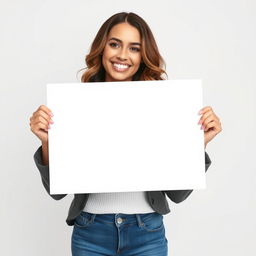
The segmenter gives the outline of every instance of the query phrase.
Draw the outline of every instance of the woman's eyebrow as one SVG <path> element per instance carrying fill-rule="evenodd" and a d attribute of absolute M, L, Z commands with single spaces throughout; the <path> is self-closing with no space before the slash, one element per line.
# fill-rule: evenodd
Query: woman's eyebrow
<path fill-rule="evenodd" d="M 112 37 L 112 38 L 109 39 L 109 41 L 112 40 L 114 40 L 118 42 L 122 43 L 122 40 L 121 40 L 117 38 Z M 137 42 L 132 42 L 129 44 L 134 45 L 140 45 L 141 47 L 141 44 Z"/>

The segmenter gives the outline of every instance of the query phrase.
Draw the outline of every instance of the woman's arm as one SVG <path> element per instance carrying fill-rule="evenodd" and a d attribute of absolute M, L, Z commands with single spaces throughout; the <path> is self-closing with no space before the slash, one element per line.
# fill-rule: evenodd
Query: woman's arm
<path fill-rule="evenodd" d="M 183 201 L 191 194 L 193 190 L 169 190 L 167 191 L 162 191 L 166 193 L 166 194 L 173 202 L 178 203 L 182 202 Z M 205 172 L 206 172 L 211 164 L 211 161 L 206 151 L 205 153 Z"/>
<path fill-rule="evenodd" d="M 221 123 L 219 118 L 214 112 L 211 106 L 206 106 L 200 110 L 198 114 L 203 116 L 200 117 L 198 124 L 201 124 L 201 129 L 205 130 L 204 131 L 204 145 L 206 149 L 206 146 L 218 133 L 222 131 L 222 128 Z M 167 190 L 169 191 L 164 191 L 169 198 L 175 203 L 179 203 L 183 201 L 191 194 L 193 190 Z M 207 153 L 205 151 L 205 172 L 206 172 L 211 164 L 211 161 Z"/>
<path fill-rule="evenodd" d="M 50 192 L 49 170 L 48 151 L 48 147 L 45 145 L 41 145 L 37 150 L 34 155 L 34 160 L 37 167 L 40 173 L 43 185 L 45 188 L 47 192 L 53 199 L 58 200 L 59 200 L 65 197 L 68 194 L 59 194 L 51 195 Z"/>

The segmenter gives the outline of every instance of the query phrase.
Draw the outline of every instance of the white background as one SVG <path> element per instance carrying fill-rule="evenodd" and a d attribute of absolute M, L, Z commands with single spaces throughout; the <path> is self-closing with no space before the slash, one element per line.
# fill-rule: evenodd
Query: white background
<path fill-rule="evenodd" d="M 66 197 L 60 201 L 56 201 L 49 197 L 44 189 L 37 169 L 33 161 L 33 155 L 40 143 L 37 137 L 30 131 L 29 118 L 40 105 L 46 103 L 46 83 L 63 82 L 78 82 L 75 72 L 84 67 L 84 58 L 101 24 L 114 13 L 122 11 L 134 11 L 143 17 L 149 24 L 155 36 L 161 53 L 167 64 L 167 70 L 170 79 L 202 78 L 204 86 L 204 106 L 211 105 L 221 120 L 223 131 L 208 144 L 207 149 L 212 163 L 206 175 L 207 181 L 207 190 L 194 191 L 184 202 L 177 204 L 170 201 L 171 213 L 164 217 L 170 255 L 180 256 L 251 255 L 255 254 L 256 221 L 256 181 L 255 146 L 256 142 L 255 65 L 256 54 L 255 17 L 256 5 L 254 0 L 200 0 L 132 1 L 95 1 L 35 0 L 13 1 L 1 0 L 0 23 L 1 32 L 0 49 L 1 73 L 0 110 L 1 122 L 0 133 L 1 161 L 0 184 L 1 255 L 35 255 L 39 256 L 52 255 L 70 255 L 70 242 L 72 227 L 67 226 L 65 222 L 72 195 Z"/>

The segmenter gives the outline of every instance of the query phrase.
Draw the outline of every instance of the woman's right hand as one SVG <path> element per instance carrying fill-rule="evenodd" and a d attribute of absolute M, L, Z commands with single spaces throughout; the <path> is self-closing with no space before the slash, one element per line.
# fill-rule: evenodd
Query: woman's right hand
<path fill-rule="evenodd" d="M 41 105 L 33 114 L 30 118 L 30 123 L 31 131 L 41 140 L 42 144 L 48 143 L 48 129 L 50 129 L 50 124 L 52 124 L 54 123 L 51 118 L 52 118 L 51 111 L 47 106 L 43 105 Z"/>

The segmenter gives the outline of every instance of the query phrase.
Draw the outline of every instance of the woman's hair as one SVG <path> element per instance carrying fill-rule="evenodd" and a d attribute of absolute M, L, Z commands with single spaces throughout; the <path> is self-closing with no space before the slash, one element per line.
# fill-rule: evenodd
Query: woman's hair
<path fill-rule="evenodd" d="M 134 13 L 121 12 L 114 15 L 107 19 L 104 23 L 100 28 L 91 46 L 90 52 L 86 56 L 85 60 L 87 67 L 79 71 L 86 69 L 82 75 L 81 82 L 101 82 L 105 81 L 105 71 L 104 67 L 102 63 L 102 55 L 107 41 L 107 37 L 112 27 L 118 24 L 126 22 L 132 26 L 138 29 L 140 34 L 142 43 L 141 48 L 142 61 L 138 70 L 134 75 L 132 79 L 133 81 L 144 80 L 165 80 L 161 77 L 163 73 L 167 76 L 165 69 L 165 63 L 159 52 L 156 42 L 152 33 L 149 27 L 145 21 L 139 16 Z"/>

